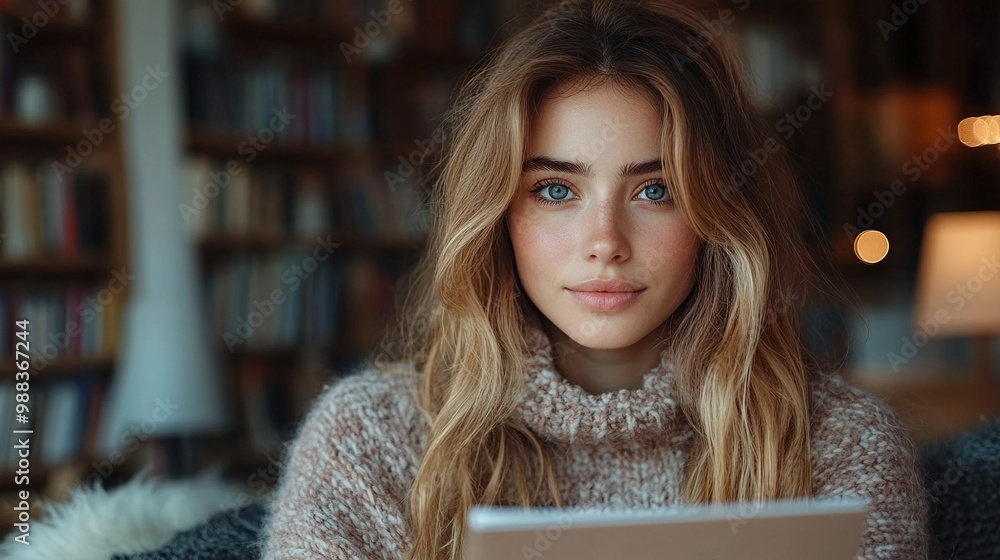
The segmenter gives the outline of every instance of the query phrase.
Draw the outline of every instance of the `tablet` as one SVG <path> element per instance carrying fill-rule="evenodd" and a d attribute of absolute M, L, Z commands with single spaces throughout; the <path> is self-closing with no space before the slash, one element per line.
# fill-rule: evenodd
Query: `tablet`
<path fill-rule="evenodd" d="M 755 560 L 855 560 L 859 551 L 863 527 L 867 516 L 867 502 L 862 499 L 811 498 L 754 503 L 635 509 L 621 508 L 531 508 L 474 506 L 468 511 L 465 560 L 503 560 L 540 558 L 547 560 Z"/>

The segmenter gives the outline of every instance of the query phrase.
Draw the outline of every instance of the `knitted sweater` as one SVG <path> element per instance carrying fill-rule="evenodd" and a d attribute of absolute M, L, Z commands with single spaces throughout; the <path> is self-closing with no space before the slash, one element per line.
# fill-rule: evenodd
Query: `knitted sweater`
<path fill-rule="evenodd" d="M 271 515 L 265 527 L 263 560 L 336 558 L 363 559 L 403 559 L 412 544 L 405 517 L 406 492 L 417 471 L 430 427 L 416 405 L 417 382 L 368 368 L 326 387 L 298 429 L 271 503 Z M 549 339 L 540 328 L 531 325 L 527 334 L 532 349 L 526 393 L 516 413 L 553 449 L 553 467 L 567 507 L 656 507 L 680 504 L 683 467 L 695 435 L 675 402 L 673 369 L 667 356 L 644 376 L 643 387 L 590 395 L 555 372 Z M 837 376 L 823 376 L 812 383 L 812 446 L 814 495 L 869 498 L 869 514 L 858 559 L 922 560 L 927 557 L 926 504 L 913 446 L 893 413 L 881 400 L 846 384 Z"/>

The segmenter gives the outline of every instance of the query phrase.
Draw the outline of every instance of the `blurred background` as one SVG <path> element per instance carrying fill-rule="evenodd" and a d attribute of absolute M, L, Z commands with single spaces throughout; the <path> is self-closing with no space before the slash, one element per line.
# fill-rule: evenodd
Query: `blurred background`
<path fill-rule="evenodd" d="M 397 279 L 415 262 L 424 245 L 428 218 L 421 206 L 420 165 L 441 141 L 439 117 L 466 72 L 549 3 L 517 0 L 0 0 L 0 362 L 0 496 L 9 501 L 22 488 L 57 500 L 79 482 L 112 486 L 146 466 L 175 477 L 217 464 L 259 499 L 276 483 L 285 442 L 322 386 L 352 371 L 381 338 Z M 889 400 L 921 446 L 997 418 L 1000 320 L 1000 107 L 1000 3 L 983 0 L 723 0 L 689 3 L 739 42 L 757 102 L 789 154 L 822 232 L 808 232 L 816 251 L 827 251 L 863 306 L 855 310 L 817 299 L 804 308 L 814 350 L 840 365 L 842 374 Z M 746 162 L 731 172 L 734 184 L 753 173 L 768 152 L 748 145 Z M 17 455 L 14 430 L 32 430 L 28 464 Z M 802 302 L 790 301 L 772 313 L 787 313 Z"/>

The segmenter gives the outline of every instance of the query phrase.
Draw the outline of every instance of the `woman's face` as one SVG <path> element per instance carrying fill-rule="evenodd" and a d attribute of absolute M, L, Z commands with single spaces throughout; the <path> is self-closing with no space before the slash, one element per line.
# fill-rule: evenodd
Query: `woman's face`
<path fill-rule="evenodd" d="M 549 321 L 579 345 L 595 349 L 620 349 L 636 344 L 654 333 L 688 295 L 695 280 L 694 264 L 701 242 L 671 202 L 671 189 L 664 179 L 660 161 L 661 118 L 657 109 L 641 94 L 608 83 L 566 95 L 566 87 L 556 89 L 541 101 L 530 125 L 528 151 L 517 195 L 506 215 L 520 281 L 528 297 Z M 624 281 L 623 285 L 579 285 L 598 278 Z"/>

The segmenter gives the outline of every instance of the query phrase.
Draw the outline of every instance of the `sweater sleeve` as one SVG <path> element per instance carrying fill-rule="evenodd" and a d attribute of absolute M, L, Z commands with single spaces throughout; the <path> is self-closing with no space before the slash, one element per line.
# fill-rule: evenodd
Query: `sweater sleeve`
<path fill-rule="evenodd" d="M 814 392 L 812 446 L 815 495 L 831 497 L 861 497 L 869 500 L 868 515 L 858 556 L 862 560 L 925 560 L 928 554 L 926 501 L 913 443 L 890 407 L 881 400 L 865 391 L 848 385 L 838 376 L 831 376 L 824 379 Z"/>
<path fill-rule="evenodd" d="M 264 531 L 263 560 L 296 559 L 404 559 L 409 541 L 404 515 L 405 481 L 414 475 L 414 450 L 404 443 L 414 424 L 413 412 L 404 395 L 398 394 L 403 379 L 390 379 L 388 374 L 369 371 L 346 377 L 325 388 L 300 425 L 287 452 L 283 469 L 271 499 L 271 512 Z"/>

